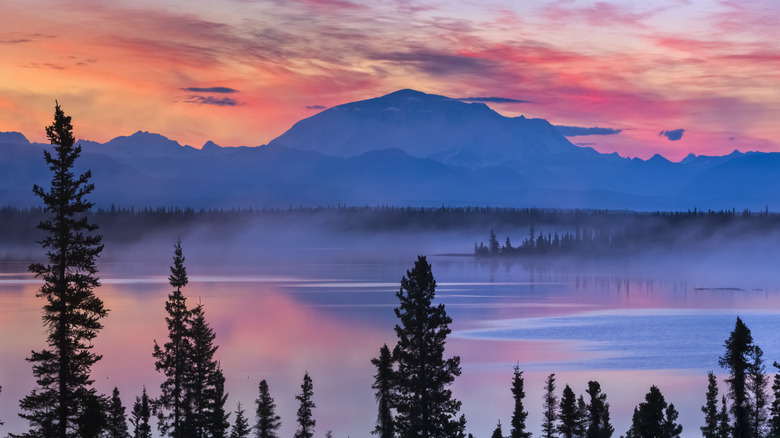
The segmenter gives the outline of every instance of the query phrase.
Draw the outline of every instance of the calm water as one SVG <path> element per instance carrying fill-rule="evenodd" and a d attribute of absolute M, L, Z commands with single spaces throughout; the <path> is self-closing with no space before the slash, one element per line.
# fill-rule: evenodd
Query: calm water
<path fill-rule="evenodd" d="M 478 437 L 489 436 L 497 421 L 509 424 L 512 403 L 509 385 L 515 362 L 525 370 L 526 402 L 531 430 L 538 437 L 541 420 L 542 386 L 547 373 L 556 372 L 559 393 L 567 382 L 577 394 L 584 393 L 588 380 L 598 380 L 608 396 L 617 437 L 628 429 L 632 409 L 654 383 L 680 411 L 685 437 L 698 436 L 708 369 L 723 375 L 716 363 L 737 315 L 742 316 L 765 353 L 767 364 L 780 359 L 780 296 L 774 274 L 723 270 L 703 266 L 666 275 L 641 263 L 527 265 L 478 263 L 468 257 L 429 257 L 438 284 L 437 296 L 454 320 L 447 353 L 461 355 L 463 374 L 452 387 L 468 420 L 467 429 Z M 306 370 L 314 380 L 316 436 L 332 429 L 335 437 L 367 437 L 375 424 L 376 408 L 371 387 L 374 371 L 369 362 L 383 343 L 394 344 L 396 295 L 402 277 L 415 259 L 372 262 L 357 261 L 276 263 L 267 261 L 231 267 L 229 273 L 212 263 L 197 263 L 188 264 L 191 284 L 184 290 L 190 304 L 202 302 L 220 348 L 217 353 L 227 378 L 228 406 L 232 411 L 240 400 L 252 418 L 258 382 L 267 379 L 283 422 L 281 436 L 291 436 L 295 428 L 296 395 Z M 151 396 L 159 394 L 160 375 L 153 369 L 152 343 L 166 338 L 164 303 L 169 291 L 166 265 L 125 263 L 103 265 L 100 272 L 103 285 L 98 292 L 111 310 L 94 348 L 105 357 L 92 371 L 98 388 L 107 393 L 117 385 L 128 408 L 145 384 Z M 34 296 L 40 284 L 25 273 L 25 265 L 0 265 L 0 385 L 4 386 L 0 399 L 0 435 L 21 431 L 25 424 L 16 419 L 18 400 L 34 386 L 30 368 L 23 358 L 43 346 L 44 334 L 40 323 L 41 301 Z"/>

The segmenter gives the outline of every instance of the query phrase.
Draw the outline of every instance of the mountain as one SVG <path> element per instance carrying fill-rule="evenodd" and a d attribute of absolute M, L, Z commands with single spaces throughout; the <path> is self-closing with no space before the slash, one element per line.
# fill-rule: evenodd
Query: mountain
<path fill-rule="evenodd" d="M 527 161 L 559 154 L 575 154 L 581 149 L 571 143 L 552 125 L 544 119 L 528 119 L 524 117 L 508 118 L 497 113 L 482 103 L 468 103 L 446 97 L 405 89 L 380 97 L 337 106 L 300 121 L 286 132 L 269 143 L 270 147 L 284 147 L 314 151 L 338 157 L 352 157 L 374 150 L 397 148 L 414 157 L 435 159 L 445 164 L 465 166 L 472 168 Z"/>
<path fill-rule="evenodd" d="M 284 207 L 302 205 L 488 205 L 508 207 L 581 208 L 652 210 L 723 209 L 780 210 L 780 153 L 737 152 L 719 157 L 690 155 L 677 164 L 657 155 L 648 160 L 630 159 L 573 145 L 547 120 L 502 116 L 481 103 L 471 103 L 411 90 L 401 90 L 384 96 L 337 106 L 300 121 L 266 146 L 223 148 L 209 141 L 199 150 L 154 133 L 140 131 L 102 143 L 79 139 L 83 152 L 76 171 L 91 169 L 96 188 L 90 198 L 100 207 L 115 205 L 142 207 L 173 206 L 200 208 Z M 0 205 L 28 206 L 41 205 L 31 192 L 33 184 L 48 186 L 50 175 L 40 152 L 51 145 L 31 143 L 21 133 L 0 132 Z"/>

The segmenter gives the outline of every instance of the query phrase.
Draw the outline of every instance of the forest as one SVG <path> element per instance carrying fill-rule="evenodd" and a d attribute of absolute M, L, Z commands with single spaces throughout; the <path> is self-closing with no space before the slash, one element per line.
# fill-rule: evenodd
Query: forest
<path fill-rule="evenodd" d="M 465 217 L 476 224 L 487 214 L 495 221 L 530 226 L 529 237 L 515 248 L 508 239 L 502 248 L 492 229 L 488 245 L 474 245 L 477 256 L 507 254 L 514 252 L 561 251 L 583 245 L 624 245 L 627 240 L 655 239 L 657 230 L 694 223 L 702 232 L 712 232 L 719 227 L 748 224 L 751 230 L 771 228 L 779 218 L 776 214 L 743 212 L 632 213 L 624 212 L 467 209 L 361 208 L 342 207 L 314 209 L 219 211 L 196 211 L 185 209 L 95 209 L 87 198 L 94 188 L 89 171 L 75 176 L 72 169 L 81 152 L 72 135 L 71 119 L 56 105 L 54 122 L 45 130 L 55 149 L 43 155 L 53 174 L 50 188 L 35 186 L 32 192 L 42 200 L 45 208 L 21 210 L 8 207 L 1 210 L 4 239 L 15 235 L 18 244 L 37 234 L 16 229 L 34 218 L 45 237 L 38 241 L 48 260 L 30 264 L 29 271 L 44 282 L 37 295 L 44 303 L 42 310 L 47 347 L 27 357 L 37 384 L 19 403 L 20 416 L 29 423 L 29 431 L 12 437 L 153 437 L 155 427 L 159 436 L 205 438 L 276 437 L 281 423 L 270 388 L 273 382 L 257 381 L 257 398 L 252 408 L 237 404 L 231 412 L 223 371 L 217 356 L 216 333 L 209 324 L 203 304 L 189 305 L 185 291 L 189 280 L 181 241 L 176 242 L 168 281 L 171 291 L 165 304 L 167 340 L 152 343 L 155 369 L 165 378 L 159 388 L 145 388 L 126 406 L 116 388 L 110 395 L 98 393 L 89 371 L 102 357 L 92 351 L 93 341 L 104 327 L 101 321 L 110 312 L 96 292 L 100 285 L 96 260 L 104 249 L 103 228 L 132 239 L 132 232 L 154 223 L 181 226 L 181 219 L 191 217 L 316 215 L 325 212 L 366 218 L 380 212 L 387 222 L 356 220 L 341 226 L 390 227 L 413 220 L 425 226 L 445 227 Z M 452 320 L 441 303 L 435 301 L 436 281 L 426 257 L 420 255 L 401 281 L 397 296 L 395 346 L 379 345 L 377 357 L 365 359 L 375 366 L 374 382 L 365 382 L 375 391 L 377 412 L 375 429 L 365 431 L 382 437 L 471 437 L 461 406 L 449 388 L 461 373 L 460 358 L 444 354 Z M 770 384 L 762 349 L 754 343 L 750 329 L 738 317 L 717 364 L 730 375 L 725 381 L 728 393 L 720 395 L 714 372 L 707 374 L 708 388 L 703 397 L 701 434 L 706 438 L 759 438 L 780 436 L 780 373 Z M 585 395 L 576 395 L 568 384 L 558 393 L 554 373 L 544 383 L 542 438 L 611 438 L 616 432 L 611 422 L 609 402 L 598 381 L 588 381 Z M 652 385 L 634 410 L 630 428 L 623 434 L 627 438 L 676 438 L 683 432 L 676 408 Z M 506 382 L 514 404 L 506 435 L 499 420 L 491 437 L 529 438 L 523 372 L 517 365 Z M 305 372 L 298 395 L 295 438 L 313 438 L 317 424 L 313 399 L 315 381 Z M 595 223 L 650 225 L 634 233 L 600 233 L 586 226 Z M 537 223 L 574 226 L 577 231 L 545 236 L 533 227 Z"/>

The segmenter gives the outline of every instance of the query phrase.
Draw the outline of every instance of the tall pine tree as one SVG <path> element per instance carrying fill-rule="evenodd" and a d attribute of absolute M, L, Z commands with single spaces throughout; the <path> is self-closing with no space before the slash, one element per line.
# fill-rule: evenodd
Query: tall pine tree
<path fill-rule="evenodd" d="M 299 407 L 297 413 L 298 428 L 293 438 L 312 438 L 314 434 L 314 428 L 316 425 L 316 421 L 313 417 L 313 410 L 316 406 L 312 399 L 313 395 L 313 384 L 308 372 L 306 372 L 301 387 L 302 393 L 294 397 L 299 401 Z"/>
<path fill-rule="evenodd" d="M 513 395 L 514 405 L 511 421 L 510 438 L 531 438 L 531 432 L 526 431 L 526 421 L 528 414 L 528 412 L 524 410 L 523 400 L 525 396 L 524 388 L 523 371 L 519 370 L 519 363 L 514 366 L 514 370 L 511 391 Z"/>
<path fill-rule="evenodd" d="M 392 408 L 395 403 L 395 394 L 396 376 L 393 367 L 393 362 L 391 352 L 386 344 L 380 348 L 379 357 L 371 359 L 371 363 L 376 367 L 378 373 L 374 376 L 375 381 L 371 388 L 375 390 L 375 395 L 378 406 L 377 423 L 375 428 L 371 433 L 377 435 L 381 438 L 393 438 L 395 434 L 394 421 L 392 413 Z"/>
<path fill-rule="evenodd" d="M 770 424 L 769 437 L 774 438 L 780 438 L 780 364 L 776 361 L 772 364 L 776 371 L 773 381 L 773 384 L 771 388 L 773 393 L 773 401 L 770 407 Z"/>
<path fill-rule="evenodd" d="M 54 147 L 52 152 L 44 149 L 44 158 L 53 174 L 50 191 L 35 185 L 32 192 L 43 200 L 48 218 L 38 224 L 38 228 L 46 233 L 40 245 L 47 250 L 48 263 L 30 265 L 28 270 L 45 282 L 36 296 L 46 299 L 42 317 L 47 333 L 48 349 L 33 351 L 29 359 L 38 387 L 20 401 L 21 417 L 29 421 L 30 429 L 26 435 L 64 438 L 94 433 L 83 429 L 90 426 L 83 420 L 96 414 L 94 407 L 101 404 L 104 399 L 92 388 L 91 367 L 102 357 L 92 352 L 92 341 L 103 326 L 100 321 L 108 312 L 101 299 L 94 294 L 94 289 L 100 285 L 95 262 L 103 248 L 101 235 L 94 234 L 98 227 L 88 221 L 87 213 L 94 204 L 85 199 L 94 189 L 90 170 L 76 177 L 73 171 L 74 165 L 81 152 L 81 147 L 75 145 L 70 116 L 66 116 L 57 102 L 52 125 L 46 127 L 47 138 Z"/>
<path fill-rule="evenodd" d="M 281 425 L 280 417 L 275 413 L 276 405 L 273 398 L 270 394 L 268 385 L 265 379 L 259 383 L 259 394 L 256 400 L 256 422 L 255 429 L 257 438 L 278 438 L 277 432 Z"/>
<path fill-rule="evenodd" d="M 673 405 L 668 405 L 660 391 L 656 386 L 652 386 L 645 397 L 645 401 L 635 408 L 631 427 L 627 433 L 625 438 L 679 438 L 683 427 L 676 423 L 678 414 Z"/>
<path fill-rule="evenodd" d="M 185 419 L 189 414 L 190 402 L 185 399 L 187 378 L 191 364 L 188 358 L 190 349 L 189 328 L 191 313 L 186 306 L 186 299 L 181 291 L 188 282 L 181 242 L 175 244 L 174 264 L 170 269 L 169 283 L 174 289 L 165 305 L 168 315 L 165 319 L 168 327 L 168 334 L 169 340 L 161 348 L 155 340 L 154 347 L 155 368 L 166 376 L 161 386 L 161 394 L 156 402 L 156 409 L 158 416 L 158 425 L 161 435 L 167 435 L 173 438 L 185 438 L 186 434 L 185 427 Z"/>
<path fill-rule="evenodd" d="M 452 391 L 448 388 L 461 372 L 459 356 L 444 359 L 445 340 L 451 332 L 449 325 L 453 320 L 447 315 L 443 304 L 433 305 L 436 285 L 430 266 L 424 256 L 419 256 L 412 270 L 408 270 L 401 282 L 401 288 L 396 294 L 401 304 L 394 310 L 401 323 L 394 326 L 398 341 L 393 352 L 393 359 L 398 364 L 397 377 L 396 430 L 401 438 L 414 437 L 432 438 L 437 437 L 455 437 L 463 434 L 466 421 L 464 416 L 457 417 L 462 403 L 452 396 Z"/>
<path fill-rule="evenodd" d="M 584 404 L 584 399 L 580 398 L 583 406 L 578 406 L 578 402 L 575 394 L 567 383 L 562 393 L 559 410 L 557 430 L 561 438 L 582 438 L 584 435 L 584 419 L 587 413 Z"/>
<path fill-rule="evenodd" d="M 769 415 L 767 407 L 769 403 L 767 391 L 768 379 L 763 362 L 763 351 L 759 346 L 754 345 L 751 355 L 752 361 L 748 369 L 747 388 L 750 399 L 749 403 L 750 409 L 750 420 L 753 438 L 763 438 L 766 434 Z"/>
<path fill-rule="evenodd" d="M 185 418 L 186 422 L 187 436 L 194 438 L 204 438 L 210 435 L 211 428 L 221 421 L 212 417 L 217 399 L 222 397 L 216 393 L 218 381 L 216 376 L 218 365 L 214 355 L 219 346 L 214 345 L 215 334 L 206 321 L 203 305 L 199 303 L 194 309 L 190 311 L 189 326 L 187 330 L 187 336 L 189 340 L 185 345 L 186 366 L 183 384 L 185 399 L 189 407 Z"/>
<path fill-rule="evenodd" d="M 729 387 L 728 395 L 731 401 L 731 412 L 734 422 L 732 428 L 732 438 L 751 438 L 750 409 L 750 401 L 748 397 L 747 384 L 748 373 L 751 365 L 750 356 L 754 349 L 752 334 L 748 328 L 738 316 L 735 327 L 724 344 L 726 351 L 719 359 L 720 366 L 729 370 L 730 376 L 726 381 Z"/>

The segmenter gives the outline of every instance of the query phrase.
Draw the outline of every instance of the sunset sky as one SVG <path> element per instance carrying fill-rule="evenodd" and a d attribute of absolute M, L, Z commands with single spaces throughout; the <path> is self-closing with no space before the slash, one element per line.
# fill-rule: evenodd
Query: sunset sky
<path fill-rule="evenodd" d="M 0 131 L 22 131 L 31 141 L 45 141 L 43 127 L 51 120 L 55 98 L 73 118 L 76 137 L 102 142 L 140 130 L 155 132 L 199 148 L 209 139 L 223 146 L 266 144 L 297 121 L 328 107 L 408 88 L 457 98 L 474 97 L 503 98 L 517 102 L 486 102 L 504 116 L 542 117 L 557 125 L 612 128 L 620 134 L 570 137 L 574 143 L 591 145 L 599 151 L 648 158 L 657 152 L 676 161 L 688 154 L 726 154 L 734 150 L 780 151 L 780 7 L 775 0 L 737 1 L 682 0 L 594 2 L 590 1 L 362 0 L 116 0 L 30 0 L 0 2 Z"/>

